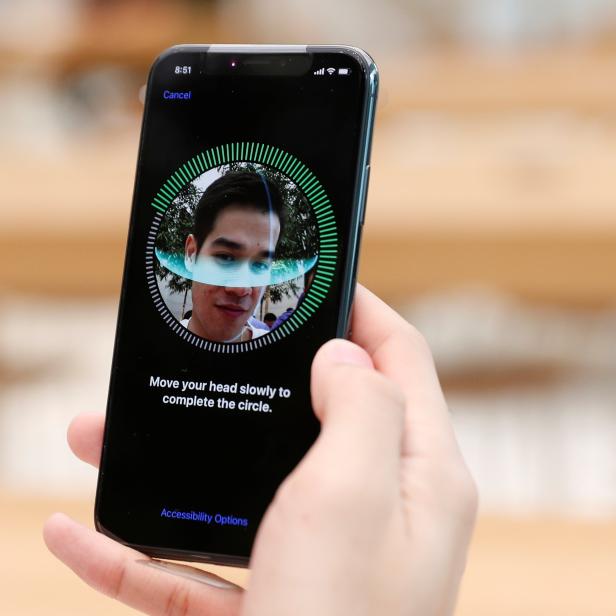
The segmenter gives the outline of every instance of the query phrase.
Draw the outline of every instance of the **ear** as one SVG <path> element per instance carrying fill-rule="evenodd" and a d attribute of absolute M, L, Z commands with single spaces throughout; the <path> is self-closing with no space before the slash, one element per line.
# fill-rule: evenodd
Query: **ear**
<path fill-rule="evenodd" d="M 273 218 L 274 222 L 273 227 L 273 246 L 269 248 L 275 252 L 279 241 L 281 238 L 281 225 L 279 217 L 270 217 L 270 224 L 272 224 L 271 219 Z"/>
<path fill-rule="evenodd" d="M 193 234 L 189 234 L 186 239 L 185 246 L 185 266 L 188 271 L 192 272 L 196 260 L 197 252 L 197 242 Z"/>

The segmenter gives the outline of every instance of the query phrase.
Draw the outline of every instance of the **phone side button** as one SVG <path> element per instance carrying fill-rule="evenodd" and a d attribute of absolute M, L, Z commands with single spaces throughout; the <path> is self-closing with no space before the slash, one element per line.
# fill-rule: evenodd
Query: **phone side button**
<path fill-rule="evenodd" d="M 365 219 L 366 206 L 368 190 L 369 181 L 370 173 L 370 165 L 368 164 L 365 169 L 364 177 L 363 196 L 362 202 L 360 208 L 361 206 L 360 221 L 360 226 L 363 226 Z"/>

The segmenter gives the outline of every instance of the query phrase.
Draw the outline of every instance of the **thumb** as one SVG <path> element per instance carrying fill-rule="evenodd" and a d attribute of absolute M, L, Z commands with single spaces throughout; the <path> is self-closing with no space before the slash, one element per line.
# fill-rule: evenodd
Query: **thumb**
<path fill-rule="evenodd" d="M 334 339 L 323 345 L 316 354 L 312 366 L 311 391 L 314 410 L 319 420 L 324 421 L 323 413 L 327 410 L 322 403 L 322 396 L 332 384 L 330 372 L 342 367 L 346 367 L 349 374 L 354 371 L 347 369 L 353 367 L 374 370 L 374 365 L 371 358 L 367 352 L 359 346 L 346 340 L 340 339 Z"/>
<path fill-rule="evenodd" d="M 361 347 L 345 340 L 336 339 L 325 344 L 316 355 L 312 365 L 311 391 L 314 410 L 322 425 L 321 434 L 311 453 L 311 457 L 341 472 L 373 473 L 380 470 L 389 473 L 399 465 L 405 410 L 405 401 L 402 391 L 391 381 L 376 370 L 370 357 Z"/>

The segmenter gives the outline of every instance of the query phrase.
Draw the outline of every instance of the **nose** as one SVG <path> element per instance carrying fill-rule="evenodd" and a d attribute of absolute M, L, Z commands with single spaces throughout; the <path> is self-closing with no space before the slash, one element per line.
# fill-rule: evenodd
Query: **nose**
<path fill-rule="evenodd" d="M 229 294 L 233 295 L 239 298 L 244 297 L 251 294 L 251 287 L 225 287 L 225 292 Z"/>

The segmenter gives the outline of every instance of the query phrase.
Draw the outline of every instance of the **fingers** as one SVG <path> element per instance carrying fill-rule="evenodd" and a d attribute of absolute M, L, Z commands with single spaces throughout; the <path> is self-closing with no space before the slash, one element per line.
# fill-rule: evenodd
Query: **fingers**
<path fill-rule="evenodd" d="M 365 288 L 358 285 L 356 293 L 352 322 L 352 339 L 369 353 L 376 369 L 393 382 L 404 392 L 407 403 L 407 417 L 403 453 L 423 454 L 430 455 L 432 447 L 452 448 L 455 444 L 449 413 L 442 392 L 430 350 L 422 335 L 386 304 Z"/>
<path fill-rule="evenodd" d="M 313 362 L 311 390 L 314 409 L 322 424 L 322 432 L 311 455 L 313 461 L 316 457 L 321 466 L 326 466 L 328 473 L 354 474 L 362 478 L 368 473 L 373 477 L 375 473 L 385 476 L 394 476 L 399 463 L 405 408 L 404 398 L 399 388 L 376 371 L 368 354 L 358 346 L 348 341 L 338 339 L 330 341 L 319 350 Z"/>
<path fill-rule="evenodd" d="M 93 466 L 98 467 L 100 462 L 105 418 L 103 414 L 99 413 L 82 413 L 73 419 L 67 431 L 67 437 L 69 445 L 77 457 Z"/>
<path fill-rule="evenodd" d="M 238 613 L 242 593 L 240 588 L 218 577 L 194 568 L 149 559 L 142 554 L 119 544 L 105 536 L 79 525 L 63 514 L 54 514 L 46 523 L 44 529 L 44 539 L 51 552 L 61 560 L 89 585 L 101 592 L 147 614 L 182 614 L 186 616 L 207 614 L 234 615 Z"/>

